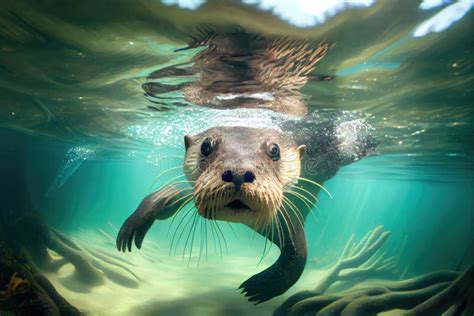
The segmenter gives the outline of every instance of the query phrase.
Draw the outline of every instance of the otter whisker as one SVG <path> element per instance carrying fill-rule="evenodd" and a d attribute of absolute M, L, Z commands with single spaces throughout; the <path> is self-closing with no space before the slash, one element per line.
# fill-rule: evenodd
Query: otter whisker
<path fill-rule="evenodd" d="M 185 244 L 183 250 L 182 256 L 182 260 L 184 260 L 187 247 L 189 241 L 192 233 L 195 226 L 195 224 L 198 214 L 196 213 L 194 213 L 194 215 L 192 218 L 191 226 L 187 236 Z M 191 253 L 190 251 L 189 258 L 190 260 L 191 254 Z M 189 262 L 191 261 L 188 261 L 188 265 L 189 267 Z M 192 244 L 191 247 L 192 249 Z"/>
<path fill-rule="evenodd" d="M 289 213 L 290 212 L 286 209 L 285 205 L 283 205 L 283 209 L 281 211 L 281 215 L 285 217 L 287 217 L 286 218 L 285 222 L 289 232 L 289 236 L 291 243 L 294 243 L 293 237 L 291 231 L 291 229 L 295 232 L 297 231 L 292 219 L 292 218 Z M 291 228 L 290 227 L 291 224 Z"/>
<path fill-rule="evenodd" d="M 181 189 L 183 190 L 179 190 L 177 194 L 183 194 L 180 198 L 170 204 L 169 203 L 169 207 L 174 206 L 184 200 L 184 202 L 180 204 L 179 205 L 177 210 L 173 216 L 173 218 L 177 215 L 182 208 L 183 206 L 187 204 L 191 201 L 193 197 L 193 193 L 191 192 L 184 194 L 185 193 L 187 189 Z M 173 223 L 173 219 L 172 221 L 170 227 Z"/>
<path fill-rule="evenodd" d="M 318 210 L 317 211 L 317 214 L 320 215 L 320 211 L 317 205 L 318 202 L 319 204 L 319 200 L 313 201 L 311 200 L 303 194 L 295 191 L 293 190 L 288 191 L 286 192 L 291 192 L 291 194 L 295 194 L 302 199 L 303 199 L 308 202 L 313 213 L 314 209 Z M 294 188 L 293 186 L 292 188 Z"/>
<path fill-rule="evenodd" d="M 169 183 L 170 181 L 167 182 L 160 187 L 165 187 L 170 185 L 187 184 L 191 184 L 195 183 L 195 181 L 189 180 L 179 180 L 181 181 L 176 181 L 172 183 Z"/>
<path fill-rule="evenodd" d="M 290 194 L 294 196 L 299 200 L 303 202 L 308 209 L 309 212 L 313 217 L 316 222 L 319 222 L 315 214 L 314 213 L 313 208 L 303 199 L 301 198 L 304 198 L 309 201 L 307 198 L 302 195 L 297 193 L 298 192 L 290 191 L 286 191 L 284 192 Z M 319 212 L 318 213 L 319 215 Z"/>
<path fill-rule="evenodd" d="M 291 233 L 291 229 L 292 227 L 294 233 L 298 232 L 293 222 L 292 218 L 289 213 L 284 204 L 283 203 L 282 217 L 283 215 L 289 234 L 290 241 L 294 246 L 295 242 L 293 238 L 293 234 Z M 291 226 L 291 228 L 290 229 L 290 224 Z"/>
<path fill-rule="evenodd" d="M 193 174 L 200 169 L 199 163 L 198 165 L 196 162 L 199 160 L 196 158 L 187 158 L 185 165 L 183 167 L 185 173 L 189 173 L 191 175 Z M 187 171 L 186 168 L 186 166 L 190 166 L 194 165 L 195 164 L 197 165 L 190 171 Z"/>
<path fill-rule="evenodd" d="M 258 263 L 257 262 L 257 266 L 259 266 L 265 257 L 267 253 L 267 244 L 269 240 L 269 238 L 265 238 L 265 241 L 263 251 L 260 259 Z M 263 230 L 263 235 L 266 236 L 269 232 L 269 227 L 271 227 L 267 225 L 265 228 L 264 232 Z M 271 243 L 270 246 L 268 247 L 271 247 Z"/>
<path fill-rule="evenodd" d="M 201 245 L 199 257 L 198 262 L 198 267 L 200 262 L 201 254 L 204 240 L 205 238 L 205 253 L 206 263 L 208 259 L 208 253 L 207 234 L 207 221 L 204 221 L 201 217 Z M 205 216 L 207 219 L 208 215 L 208 211 L 206 208 L 205 212 Z M 203 236 L 203 232 L 205 235 L 204 239 Z M 204 226 L 204 233 L 203 230 L 203 224 Z"/>
<path fill-rule="evenodd" d="M 221 260 L 223 256 L 222 251 L 222 245 L 221 241 L 220 236 L 217 231 L 216 227 L 213 225 L 216 225 L 216 223 L 217 222 L 213 221 L 211 223 L 213 226 L 213 230 L 214 228 L 215 232 L 219 246 L 220 259 L 221 257 Z"/>
<path fill-rule="evenodd" d="M 279 244 L 283 247 L 284 247 L 285 241 L 283 237 L 283 229 L 282 224 L 280 218 L 281 217 L 277 215 L 275 221 L 275 227 L 277 234 L 277 235 L 279 239 Z"/>
<path fill-rule="evenodd" d="M 200 191 L 195 192 L 194 196 L 195 198 L 195 204 L 198 211 L 202 211 L 202 207 L 205 201 L 205 199 L 200 195 L 203 195 L 199 193 L 204 190 L 200 189 L 198 190 Z M 210 207 L 206 205 L 204 209 L 204 213 L 207 214 L 208 210 L 212 212 L 212 204 L 211 207 Z"/>
<path fill-rule="evenodd" d="M 180 158 L 178 159 L 183 160 L 183 156 L 181 155 L 169 155 L 165 156 L 158 156 L 159 159 L 163 159 L 176 158 Z"/>
<path fill-rule="evenodd" d="M 189 197 L 194 195 L 192 191 L 191 192 L 181 197 L 175 201 L 170 204 L 169 206 L 173 206 L 177 204 L 181 201 Z M 186 188 L 182 188 L 177 192 L 177 196 L 178 195 L 182 193 L 183 193 L 188 190 L 193 190 L 193 188 L 192 187 L 188 187 Z"/>
<path fill-rule="evenodd" d="M 193 194 L 191 193 L 183 197 L 187 199 L 180 205 L 180 206 L 173 216 L 173 217 L 169 226 L 168 227 L 167 235 L 168 235 L 174 222 L 177 215 L 183 209 L 193 198 Z M 177 229 L 179 227 L 178 225 Z"/>
<path fill-rule="evenodd" d="M 205 237 L 205 243 L 206 259 L 206 263 L 208 259 L 208 242 L 207 238 L 208 234 L 207 225 L 207 221 L 204 221 Z"/>
<path fill-rule="evenodd" d="M 270 225 L 268 227 L 268 233 L 270 234 L 270 238 L 269 238 L 272 242 L 274 239 L 274 217 L 272 217 L 271 220 Z M 272 243 L 270 243 L 267 251 L 261 259 L 259 263 L 260 264 L 263 259 L 267 256 L 271 249 L 272 245 Z"/>
<path fill-rule="evenodd" d="M 271 187 L 269 188 L 272 193 L 271 198 L 272 204 L 275 209 L 278 209 L 281 203 L 281 202 L 279 199 L 277 204 L 274 200 L 274 197 L 275 199 L 278 195 L 279 197 L 279 192 L 277 192 L 276 188 Z"/>
<path fill-rule="evenodd" d="M 200 243 L 199 247 L 199 251 L 197 265 L 199 268 L 199 264 L 201 261 L 201 257 L 202 249 L 204 245 L 203 243 L 204 239 L 202 236 L 203 231 L 205 231 L 202 228 L 202 217 L 200 216 L 198 216 L 198 223 L 196 224 L 196 228 L 199 224 L 199 231 L 201 234 L 199 239 Z M 193 237 L 194 239 L 194 234 Z M 197 228 L 196 229 L 197 231 Z M 188 264 L 189 266 L 189 263 Z"/>
<path fill-rule="evenodd" d="M 275 216 L 273 216 L 271 220 L 270 233 L 271 238 L 270 240 L 274 241 L 275 239 Z M 272 244 L 271 242 L 270 245 L 270 246 L 266 255 L 265 256 L 269 254 Z"/>
<path fill-rule="evenodd" d="M 314 200 L 314 203 L 318 203 L 319 202 L 318 198 L 314 194 L 307 190 L 302 187 L 298 186 L 295 184 L 291 184 L 290 186 L 291 188 L 295 188 L 300 190 L 306 193 L 311 196 Z"/>
<path fill-rule="evenodd" d="M 188 260 L 188 268 L 189 266 L 191 261 L 193 248 L 195 238 L 195 234 L 197 229 L 198 224 L 197 221 L 201 221 L 202 219 L 200 216 L 199 217 L 197 212 L 195 215 L 196 219 L 196 221 L 195 223 L 193 222 L 194 225 L 192 234 L 191 243 Z M 202 248 L 200 248 L 198 259 L 198 264 L 199 264 L 201 253 Z"/>
<path fill-rule="evenodd" d="M 295 188 L 300 190 L 308 194 L 316 200 L 314 201 L 309 201 L 310 200 L 306 198 L 308 197 L 304 197 L 308 200 L 311 204 L 315 202 L 314 207 L 316 210 L 317 215 L 320 215 L 321 213 L 320 209 L 319 208 L 316 204 L 317 203 L 319 203 L 319 199 L 313 194 L 307 190 L 303 188 L 296 185 L 290 185 L 291 188 Z M 316 221 L 318 221 L 316 217 L 314 217 Z M 294 191 L 293 191 L 293 192 L 297 193 Z M 302 196 L 304 195 L 302 194 L 301 194 Z"/>
<path fill-rule="evenodd" d="M 262 213 L 260 211 L 257 216 L 257 217 L 253 231 L 253 232 L 250 243 L 252 243 L 258 230 L 260 230 L 260 221 L 262 217 Z"/>
<path fill-rule="evenodd" d="M 191 227 L 189 231 L 188 236 L 186 239 L 186 243 L 184 245 L 182 261 L 183 259 L 184 261 L 186 250 L 188 247 L 188 243 L 190 239 L 191 241 L 191 246 L 189 250 L 188 262 L 187 266 L 189 267 L 190 262 L 191 264 L 191 259 L 193 247 L 194 238 L 194 234 L 196 230 L 198 217 L 199 217 L 197 213 L 194 213 L 193 220 L 191 224 Z"/>
<path fill-rule="evenodd" d="M 214 205 L 211 205 L 211 208 L 209 209 L 210 213 L 209 214 L 211 221 L 210 223 L 212 230 L 214 242 L 214 248 L 217 254 L 216 243 L 216 238 L 219 245 L 219 251 L 220 257 L 222 260 L 222 251 L 221 234 L 223 238 L 224 237 L 224 241 L 225 243 L 225 238 L 221 231 L 220 228 L 214 220 L 215 220 L 216 216 L 215 212 L 216 212 Z M 202 204 L 204 200 L 202 199 L 201 198 L 199 205 L 201 205 Z M 216 231 L 216 227 L 217 227 L 220 233 L 220 234 Z M 206 213 L 208 211 L 207 207 L 206 209 Z M 226 245 L 226 250 L 227 248 L 227 243 Z"/>
<path fill-rule="evenodd" d="M 214 221 L 218 230 L 221 235 L 223 239 L 224 244 L 226 251 L 227 256 L 228 254 L 228 248 L 227 243 L 225 237 L 225 236 L 222 231 L 218 223 L 218 221 Z"/>
<path fill-rule="evenodd" d="M 184 228 L 188 225 L 188 222 L 186 222 L 186 223 L 181 230 L 179 237 L 176 241 L 176 243 L 175 244 L 175 239 L 179 229 L 184 221 L 188 216 L 189 215 L 193 213 L 193 209 L 194 208 L 190 207 L 186 209 L 184 214 L 177 226 L 173 234 L 170 246 L 170 256 L 172 253 L 173 245 L 175 248 L 173 254 L 176 255 L 176 251 L 181 237 L 184 232 Z"/>
<path fill-rule="evenodd" d="M 304 227 L 304 220 L 302 216 L 299 211 L 298 207 L 286 196 L 284 194 L 283 198 L 286 202 L 287 204 L 295 215 L 297 215 L 298 220 L 302 227 Z"/>
<path fill-rule="evenodd" d="M 180 234 L 178 238 L 178 239 L 175 244 L 174 243 L 176 235 L 180 226 L 181 226 L 187 216 L 193 212 L 190 211 L 194 208 L 190 207 L 187 211 L 183 216 L 178 224 L 172 237 L 170 248 L 170 254 L 173 247 L 173 245 L 177 246 L 179 243 L 184 232 L 184 228 L 188 225 L 189 221 L 189 219 L 188 222 L 187 221 Z M 174 254 L 176 254 L 176 248 L 175 250 Z"/>
<path fill-rule="evenodd" d="M 200 231 L 200 248 L 198 258 L 197 266 L 199 266 L 201 258 L 203 247 L 204 249 L 204 239 L 203 235 L 204 231 L 203 226 L 203 221 L 202 217 L 199 217 Z"/>
<path fill-rule="evenodd" d="M 283 218 L 285 224 L 289 233 L 290 238 L 292 241 L 293 243 L 293 238 L 291 232 L 290 223 L 294 232 L 296 232 L 296 230 L 290 217 L 288 213 L 288 212 L 284 206 L 283 204 L 283 209 L 279 208 L 278 211 L 281 215 Z"/>
<path fill-rule="evenodd" d="M 199 171 L 199 167 L 198 166 L 194 168 L 190 171 L 185 170 L 184 173 L 188 175 L 192 175 L 196 172 Z"/>
<path fill-rule="evenodd" d="M 330 198 L 332 199 L 333 197 L 332 195 L 325 187 L 318 183 L 309 179 L 303 177 L 299 177 L 296 179 L 301 180 L 310 183 L 314 185 L 315 185 L 320 188 L 327 193 Z"/>
<path fill-rule="evenodd" d="M 277 212 L 281 213 L 283 217 L 289 232 L 293 231 L 294 233 L 296 230 L 294 226 L 290 216 L 284 204 L 282 204 L 277 210 Z M 292 228 L 291 230 L 288 224 L 291 224 Z M 289 223 L 288 222 L 289 220 Z"/>
<path fill-rule="evenodd" d="M 168 185 L 172 183 L 174 184 L 176 183 L 180 183 L 178 182 L 173 182 L 178 179 L 186 176 L 185 174 L 181 174 L 169 180 L 163 184 L 163 187 Z M 191 181 L 185 180 L 185 182 L 189 182 Z"/>
<path fill-rule="evenodd" d="M 285 196 L 283 196 L 284 201 L 286 202 L 290 209 L 296 217 L 297 218 L 299 223 L 302 226 L 300 227 L 304 227 L 304 223 L 303 222 L 304 220 L 299 213 L 297 207 Z"/>
<path fill-rule="evenodd" d="M 277 236 L 279 240 L 280 243 L 283 239 L 283 235 L 281 223 L 278 214 L 278 212 L 275 212 L 272 217 L 272 241 L 275 236 L 273 234 L 277 233 L 276 234 L 276 238 Z M 268 205 L 272 205 L 275 210 L 277 210 L 277 207 L 273 198 L 276 194 L 273 187 L 271 186 L 267 186 L 266 190 L 272 193 L 265 196 L 269 196 L 269 201 L 266 202 L 271 204 Z"/>
<path fill-rule="evenodd" d="M 233 227 L 230 222 L 226 222 L 233 233 L 233 234 L 235 238 L 236 239 L 237 239 L 237 235 Z"/>
<path fill-rule="evenodd" d="M 168 173 L 174 170 L 181 169 L 182 169 L 182 166 L 177 166 L 175 167 L 169 168 L 165 170 L 158 174 L 158 175 L 151 185 L 150 188 L 151 189 L 158 181 L 163 175 Z"/>
<path fill-rule="evenodd" d="M 216 237 L 215 233 L 216 234 L 213 224 L 213 222 L 211 221 L 209 224 L 211 229 L 212 239 L 213 237 L 214 251 L 216 255 L 217 253 L 217 246 Z M 211 220 L 212 220 L 212 216 L 214 215 L 210 214 Z"/>
<path fill-rule="evenodd" d="M 312 203 L 311 201 L 301 194 L 297 192 L 290 190 L 286 190 L 285 193 L 290 194 L 295 197 L 302 202 L 303 202 L 310 212 L 312 211 L 312 207 L 307 202 Z"/>

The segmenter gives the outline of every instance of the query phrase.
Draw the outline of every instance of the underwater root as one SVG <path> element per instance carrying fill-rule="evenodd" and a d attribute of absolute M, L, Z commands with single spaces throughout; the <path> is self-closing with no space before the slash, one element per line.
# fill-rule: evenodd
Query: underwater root
<path fill-rule="evenodd" d="M 308 291 L 303 299 L 299 300 L 293 299 L 291 303 L 287 301 L 275 311 L 274 315 L 376 315 L 382 312 L 397 310 L 397 315 L 437 315 L 443 313 L 447 315 L 472 315 L 474 311 L 474 266 L 461 274 L 453 271 L 444 271 L 432 273 L 397 282 L 389 282 L 385 285 L 379 283 L 377 286 L 350 290 L 335 294 L 314 294 L 310 296 Z"/>
<path fill-rule="evenodd" d="M 374 230 L 370 231 L 359 243 L 353 242 L 353 235 L 346 244 L 340 258 L 314 290 L 302 291 L 291 296 L 275 311 L 274 315 L 374 315 L 383 312 L 397 310 L 397 315 L 432 315 L 446 312 L 446 315 L 472 315 L 474 311 L 474 266 L 462 273 L 451 271 L 439 271 L 400 281 L 386 280 L 390 275 L 394 273 L 397 261 L 396 256 L 385 258 L 386 252 L 379 251 L 389 236 L 389 232 L 383 232 L 381 225 Z M 324 293 L 337 282 L 348 282 L 352 287 L 337 293 Z M 369 279 L 385 279 L 372 284 L 361 284 L 362 280 Z"/>
<path fill-rule="evenodd" d="M 35 267 L 33 263 L 29 261 L 27 254 L 14 254 L 8 247 L 7 249 L 3 243 L 0 247 L 0 311 L 6 311 L 18 315 L 73 315 L 81 315 L 78 309 L 73 306 L 68 302 L 56 291 L 54 287 Z"/>
<path fill-rule="evenodd" d="M 88 249 L 82 247 L 71 239 L 56 231 L 51 229 L 49 233 L 50 237 L 46 246 L 65 259 L 60 261 L 61 264 L 70 263 L 75 267 L 74 279 L 79 282 L 90 286 L 94 286 L 103 284 L 106 278 L 124 287 L 135 288 L 139 287 L 139 278 L 122 262 L 104 252 L 100 252 L 96 250 Z M 60 268 L 60 265 L 56 265 L 56 268 Z"/>
<path fill-rule="evenodd" d="M 94 287 L 104 284 L 106 279 L 125 287 L 138 288 L 140 279 L 129 267 L 130 263 L 123 259 L 102 249 L 90 249 L 83 247 L 72 239 L 46 225 L 36 214 L 27 212 L 21 214 L 13 212 L 4 212 L 0 218 L 0 311 L 6 311 L 21 315 L 80 315 L 80 311 L 67 302 L 41 272 L 57 273 L 65 264 L 71 264 L 74 268 L 74 272 L 68 277 L 61 279 L 61 283 L 71 291 L 82 292 L 88 292 Z"/>
<path fill-rule="evenodd" d="M 72 239 L 46 225 L 34 214 L 28 214 L 18 218 L 10 218 L 2 220 L 5 225 L 7 236 L 15 236 L 15 239 L 10 239 L 10 247 L 14 249 L 20 249 L 28 255 L 39 270 L 52 273 L 57 272 L 66 264 L 72 264 L 74 268 L 73 275 L 69 278 L 62 281 L 64 285 L 72 290 L 75 290 L 73 285 L 81 284 L 81 292 L 87 291 L 92 287 L 104 284 L 106 279 L 125 287 L 132 288 L 137 288 L 139 285 L 139 278 L 132 270 L 128 268 L 128 263 L 105 251 L 98 249 L 90 249 L 83 247 Z M 51 252 L 57 254 L 60 258 L 51 256 Z"/>

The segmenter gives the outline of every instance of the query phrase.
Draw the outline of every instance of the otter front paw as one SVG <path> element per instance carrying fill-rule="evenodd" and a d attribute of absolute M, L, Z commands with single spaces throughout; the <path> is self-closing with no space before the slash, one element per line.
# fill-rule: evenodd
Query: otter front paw
<path fill-rule="evenodd" d="M 116 242 L 117 249 L 120 251 L 126 252 L 127 248 L 130 253 L 132 246 L 132 241 L 135 240 L 135 244 L 138 249 L 140 249 L 145 236 L 147 232 L 150 228 L 154 222 L 154 218 L 150 218 L 145 216 L 139 212 L 135 212 L 125 221 L 120 230 L 117 237 Z"/>
<path fill-rule="evenodd" d="M 238 289 L 243 289 L 242 294 L 243 292 L 250 302 L 255 302 L 255 305 L 262 303 L 284 293 L 291 285 L 285 280 L 284 276 L 277 272 L 279 270 L 270 268 L 253 276 L 244 282 Z"/>

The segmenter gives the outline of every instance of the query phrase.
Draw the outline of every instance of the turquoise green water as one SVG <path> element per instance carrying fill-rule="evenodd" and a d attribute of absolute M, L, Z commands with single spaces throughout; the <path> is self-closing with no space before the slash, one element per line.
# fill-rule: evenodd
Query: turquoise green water
<path fill-rule="evenodd" d="M 334 75 L 335 79 L 328 82 L 311 82 L 302 89 L 309 97 L 309 111 L 341 110 L 365 119 L 380 144 L 375 155 L 342 168 L 325 186 L 333 197 L 320 193 L 317 218 L 309 216 L 305 228 L 308 245 L 308 261 L 305 272 L 294 288 L 280 297 L 255 307 L 247 302 L 236 289 L 247 278 L 270 265 L 279 256 L 275 246 L 260 264 L 265 241 L 241 224 L 221 225 L 226 242 L 207 236 L 205 246 L 199 233 L 192 251 L 184 238 L 176 245 L 170 243 L 179 218 L 169 233 L 170 221 L 157 222 L 148 233 L 143 254 L 126 254 L 140 280 L 139 288 L 129 288 L 109 282 L 96 288 L 80 290 L 66 281 L 69 270 L 47 275 L 61 293 L 72 303 L 90 314 L 154 314 L 169 315 L 270 314 L 289 295 L 315 285 L 320 272 L 333 265 L 352 234 L 359 238 L 380 224 L 391 233 L 385 249 L 396 258 L 396 278 L 404 278 L 439 270 L 464 270 L 474 263 L 474 184 L 473 31 L 472 1 L 453 1 L 429 10 L 421 10 L 419 1 L 378 1 L 366 7 L 348 8 L 315 25 L 298 28 L 298 21 L 286 21 L 270 12 L 238 2 L 210 1 L 193 10 L 166 5 L 158 1 L 118 2 L 3 1 L 0 7 L 0 138 L 23 146 L 22 165 L 35 210 L 49 224 L 86 246 L 98 246 L 115 253 L 113 241 L 116 231 L 144 197 L 181 173 L 176 169 L 154 181 L 162 172 L 182 163 L 184 133 L 194 134 L 215 125 L 274 126 L 291 118 L 264 110 L 214 110 L 190 104 L 184 107 L 163 104 L 163 111 L 151 111 L 141 88 L 147 74 L 163 67 L 189 60 L 196 51 L 173 52 L 175 48 L 183 47 L 197 24 L 206 23 L 222 26 L 239 25 L 255 32 L 333 41 L 337 44 L 318 65 L 317 73 Z M 465 14 L 442 31 L 420 35 L 422 24 L 457 3 L 467 6 Z"/>

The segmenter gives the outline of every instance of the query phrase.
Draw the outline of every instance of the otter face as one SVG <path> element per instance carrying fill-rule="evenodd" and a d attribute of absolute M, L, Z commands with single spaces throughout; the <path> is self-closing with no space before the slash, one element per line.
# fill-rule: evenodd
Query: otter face
<path fill-rule="evenodd" d="M 183 169 L 189 181 L 193 184 L 194 192 L 194 201 L 200 215 L 206 218 L 220 220 L 243 223 L 252 227 L 257 227 L 269 224 L 284 202 L 283 195 L 287 186 L 297 181 L 300 175 L 301 161 L 306 146 L 297 147 L 295 143 L 289 139 L 272 130 L 248 128 L 244 127 L 216 127 L 194 136 L 185 136 L 186 154 Z"/>

